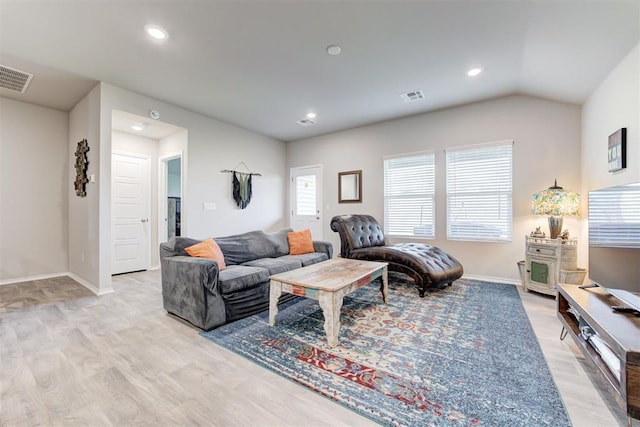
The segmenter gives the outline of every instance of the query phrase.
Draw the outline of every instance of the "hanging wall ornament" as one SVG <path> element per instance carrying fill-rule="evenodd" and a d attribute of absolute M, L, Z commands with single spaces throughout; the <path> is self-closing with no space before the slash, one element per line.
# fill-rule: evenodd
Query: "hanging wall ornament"
<path fill-rule="evenodd" d="M 248 206 L 252 196 L 252 174 L 243 173 L 234 171 L 232 179 L 233 179 L 233 197 L 236 203 L 239 208 L 244 209 Z"/>
<path fill-rule="evenodd" d="M 241 209 L 245 209 L 251 201 L 252 193 L 252 176 L 261 176 L 261 173 L 254 173 L 248 168 L 244 162 L 240 162 L 236 167 L 243 166 L 248 170 L 248 173 L 238 171 L 234 169 L 225 169 L 220 172 L 227 173 L 232 173 L 233 198 L 237 205 Z"/>
<path fill-rule="evenodd" d="M 74 186 L 77 196 L 82 197 L 86 197 L 86 184 L 88 180 L 87 176 L 88 162 L 87 152 L 90 150 L 87 140 L 85 139 L 77 143 L 77 148 L 75 154 L 76 160 L 75 165 L 76 177 L 74 182 Z"/>

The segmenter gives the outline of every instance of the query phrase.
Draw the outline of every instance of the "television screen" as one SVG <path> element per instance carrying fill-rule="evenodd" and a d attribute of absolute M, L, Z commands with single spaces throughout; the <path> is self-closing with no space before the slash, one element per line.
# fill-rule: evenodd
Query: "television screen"
<path fill-rule="evenodd" d="M 618 289 L 640 294 L 640 183 L 635 183 L 591 191 L 588 196 L 589 210 L 589 276 L 594 283 L 609 289 Z"/>

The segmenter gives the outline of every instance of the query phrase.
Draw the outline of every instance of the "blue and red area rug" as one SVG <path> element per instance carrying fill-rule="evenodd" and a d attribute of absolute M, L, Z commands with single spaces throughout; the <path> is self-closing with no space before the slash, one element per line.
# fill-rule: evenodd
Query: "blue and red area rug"
<path fill-rule="evenodd" d="M 389 305 L 383 305 L 377 283 L 364 287 L 345 298 L 342 309 L 339 345 L 334 348 L 327 347 L 323 325 L 323 314 L 316 301 L 301 299 L 280 309 L 275 327 L 268 327 L 268 312 L 253 316 L 201 334 L 206 338 L 384 425 L 415 426 L 571 426 L 570 421 L 516 290 L 515 286 L 460 279 L 454 285 L 419 298 L 413 282 L 404 275 L 390 274 Z"/>

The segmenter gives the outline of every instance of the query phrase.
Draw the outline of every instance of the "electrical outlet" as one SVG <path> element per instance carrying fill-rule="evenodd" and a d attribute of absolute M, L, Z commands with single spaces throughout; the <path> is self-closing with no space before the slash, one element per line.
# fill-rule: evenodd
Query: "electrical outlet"
<path fill-rule="evenodd" d="M 203 205 L 203 210 L 207 211 L 211 211 L 216 210 L 216 204 L 212 202 L 204 202 Z"/>

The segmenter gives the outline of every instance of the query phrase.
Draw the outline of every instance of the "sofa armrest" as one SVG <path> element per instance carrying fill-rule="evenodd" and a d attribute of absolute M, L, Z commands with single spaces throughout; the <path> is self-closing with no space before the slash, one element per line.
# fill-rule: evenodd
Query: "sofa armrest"
<path fill-rule="evenodd" d="M 317 252 L 326 254 L 328 257 L 328 259 L 332 259 L 333 253 L 332 243 L 331 243 L 327 241 L 313 241 L 314 251 Z"/>
<path fill-rule="evenodd" d="M 219 290 L 218 280 L 219 270 L 217 262 L 208 259 L 185 256 L 164 257 L 161 262 L 162 289 L 163 305 L 165 310 L 178 316 L 203 329 L 209 329 L 214 326 L 225 322 L 226 317 L 223 298 Z"/>
<path fill-rule="evenodd" d="M 176 256 L 163 259 L 162 272 L 163 287 L 165 282 L 177 283 L 190 284 L 193 286 L 204 286 L 209 292 L 214 293 L 217 286 L 219 271 L 219 267 L 217 261 L 204 258 L 185 256 Z"/>

